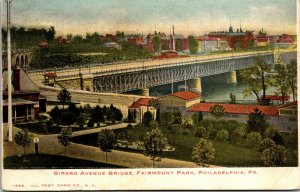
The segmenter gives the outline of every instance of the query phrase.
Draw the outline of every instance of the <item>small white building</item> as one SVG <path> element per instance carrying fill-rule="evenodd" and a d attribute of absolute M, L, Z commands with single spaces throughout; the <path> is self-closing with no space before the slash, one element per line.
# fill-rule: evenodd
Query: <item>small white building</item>
<path fill-rule="evenodd" d="M 184 116 L 188 108 L 200 102 L 200 94 L 198 93 L 186 91 L 182 91 L 184 92 L 179 92 L 172 94 L 164 96 L 163 96 L 158 99 L 160 104 L 160 110 L 162 113 L 167 112 L 181 112 Z"/>

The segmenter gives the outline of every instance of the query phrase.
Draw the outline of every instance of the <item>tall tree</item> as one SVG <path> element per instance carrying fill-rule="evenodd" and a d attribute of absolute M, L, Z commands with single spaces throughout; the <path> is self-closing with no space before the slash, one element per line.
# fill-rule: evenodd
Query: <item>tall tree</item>
<path fill-rule="evenodd" d="M 58 93 L 57 97 L 60 102 L 63 106 L 63 110 L 64 108 L 64 106 L 65 104 L 70 102 L 71 100 L 71 95 L 69 91 L 65 88 L 64 88 Z"/>
<path fill-rule="evenodd" d="M 241 74 L 244 83 L 248 84 L 248 88 L 244 90 L 244 94 L 245 93 L 253 92 L 259 99 L 259 93 L 261 89 L 263 93 L 262 96 L 262 101 L 265 102 L 266 100 L 266 91 L 268 87 L 269 83 L 266 78 L 267 72 L 268 74 L 271 70 L 271 66 L 266 63 L 261 55 L 258 55 L 255 59 L 254 66 L 253 68 L 244 70 Z"/>
<path fill-rule="evenodd" d="M 92 116 L 93 121 L 97 123 L 104 122 L 104 115 L 102 110 L 98 104 L 93 110 L 92 113 L 91 117 Z"/>
<path fill-rule="evenodd" d="M 289 60 L 291 61 L 287 64 L 286 68 L 287 66 L 287 84 L 292 93 L 293 97 L 293 101 L 295 102 L 296 101 L 297 91 L 297 60 L 293 59 L 294 60 Z"/>
<path fill-rule="evenodd" d="M 195 39 L 194 36 L 189 35 L 188 38 L 188 40 L 189 50 L 191 54 L 196 54 L 198 51 L 198 43 Z"/>
<path fill-rule="evenodd" d="M 112 130 L 103 129 L 105 130 L 101 130 L 98 135 L 98 144 L 101 151 L 105 152 L 106 156 L 106 164 L 107 162 L 107 153 L 112 151 L 116 143 L 116 136 Z"/>
<path fill-rule="evenodd" d="M 276 64 L 275 67 L 276 75 L 275 73 L 274 78 L 273 85 L 277 88 L 277 92 L 278 90 L 280 94 L 282 99 L 282 103 L 286 102 L 285 101 L 284 97 L 288 94 L 288 85 L 287 80 L 288 82 L 288 76 L 286 66 L 283 64 Z"/>
<path fill-rule="evenodd" d="M 144 147 L 145 151 L 144 152 L 145 156 L 150 156 L 150 160 L 151 158 L 153 165 L 153 169 L 155 166 L 155 161 L 160 161 L 162 157 L 163 153 L 163 150 L 168 146 L 168 142 L 167 139 L 157 127 L 156 129 L 152 129 L 152 130 L 146 133 L 144 140 Z"/>
<path fill-rule="evenodd" d="M 266 121 L 265 116 L 261 111 L 256 108 L 253 112 L 249 114 L 249 118 L 247 122 L 247 127 L 249 132 L 261 132 L 259 133 L 264 134 L 267 127 L 268 127 L 268 123 Z"/>
<path fill-rule="evenodd" d="M 153 116 L 151 112 L 149 111 L 148 111 L 144 113 L 143 116 L 143 124 L 148 127 L 150 126 L 150 122 L 153 120 Z"/>
<path fill-rule="evenodd" d="M 67 150 L 67 146 L 71 145 L 70 144 L 70 138 L 72 134 L 72 128 L 70 127 L 66 127 L 68 128 L 62 128 L 61 133 L 57 138 L 58 138 L 58 142 L 62 145 L 64 146 L 65 150 L 65 155 L 66 157 Z"/>

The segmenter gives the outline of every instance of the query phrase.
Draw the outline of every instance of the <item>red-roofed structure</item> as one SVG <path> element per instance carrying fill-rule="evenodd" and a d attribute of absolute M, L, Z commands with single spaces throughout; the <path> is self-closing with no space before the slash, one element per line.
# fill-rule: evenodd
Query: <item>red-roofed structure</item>
<path fill-rule="evenodd" d="M 188 100 L 195 99 L 200 97 L 200 94 L 198 93 L 186 91 L 182 92 L 178 92 L 170 95 L 177 97 L 181 99 Z"/>
<path fill-rule="evenodd" d="M 285 97 L 274 95 L 266 95 L 266 97 L 264 97 L 268 100 L 275 101 L 282 101 L 284 98 L 284 101 L 289 101 L 290 97 L 288 96 L 283 96 Z M 260 99 L 261 101 L 263 98 L 263 96 L 261 96 Z"/>
<path fill-rule="evenodd" d="M 140 108 L 142 106 L 146 106 L 146 107 L 150 105 L 150 102 L 154 99 L 152 98 L 139 98 L 137 101 L 132 104 L 129 108 L 133 108 L 137 109 L 135 108 Z"/>
<path fill-rule="evenodd" d="M 155 99 L 153 98 L 140 98 L 132 104 L 128 109 L 129 109 L 129 114 L 130 112 L 133 116 L 134 122 L 139 123 L 141 123 L 143 120 L 144 113 L 149 112 L 153 113 L 152 114 L 153 119 L 156 119 L 156 108 L 150 106 L 150 102 Z"/>
<path fill-rule="evenodd" d="M 237 114 L 247 114 L 247 115 L 253 112 L 256 108 L 261 111 L 267 116 L 274 116 L 278 115 L 279 109 L 278 111 L 278 107 L 274 106 L 269 106 L 251 105 L 231 104 L 210 103 L 209 103 L 199 103 L 195 105 L 188 109 L 189 112 L 211 112 L 211 107 L 215 106 L 216 105 L 220 105 L 224 107 L 224 113 Z"/>

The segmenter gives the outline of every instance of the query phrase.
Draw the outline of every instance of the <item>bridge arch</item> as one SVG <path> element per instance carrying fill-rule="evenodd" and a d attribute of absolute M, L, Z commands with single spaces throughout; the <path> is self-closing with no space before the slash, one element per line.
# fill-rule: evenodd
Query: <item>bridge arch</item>
<path fill-rule="evenodd" d="M 18 55 L 16 58 L 16 65 L 20 65 L 20 59 Z"/>
<path fill-rule="evenodd" d="M 21 59 L 21 64 L 20 62 L 22 68 L 23 66 L 24 68 L 24 56 L 22 54 Z"/>

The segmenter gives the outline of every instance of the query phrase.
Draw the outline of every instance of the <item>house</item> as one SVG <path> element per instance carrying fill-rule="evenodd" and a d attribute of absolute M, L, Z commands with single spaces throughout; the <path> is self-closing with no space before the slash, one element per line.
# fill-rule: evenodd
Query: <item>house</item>
<path fill-rule="evenodd" d="M 273 126 L 280 130 L 280 131 L 289 132 L 297 129 L 297 105 L 272 106 L 250 105 L 237 104 L 219 103 L 198 103 L 190 107 L 187 111 L 188 116 L 192 116 L 192 114 L 202 112 L 203 118 L 206 119 L 213 119 L 214 117 L 211 112 L 211 108 L 218 104 L 224 108 L 224 116 L 220 119 L 227 120 L 234 120 L 239 122 L 246 123 L 249 118 L 249 114 L 254 112 L 255 108 L 256 109 L 260 110 L 265 116 L 266 121 L 272 126 Z"/>
<path fill-rule="evenodd" d="M 160 110 L 162 113 L 165 112 L 181 112 L 184 116 L 185 114 L 187 109 L 195 104 L 199 103 L 200 101 L 200 94 L 198 93 L 187 91 L 182 91 L 184 92 L 179 92 L 172 94 L 160 97 L 158 100 L 160 104 Z"/>
<path fill-rule="evenodd" d="M 134 121 L 137 123 L 141 123 L 143 121 L 143 117 L 144 115 L 147 111 L 151 112 L 154 120 L 156 119 L 156 109 L 154 107 L 150 106 L 150 104 L 153 99 L 154 98 L 140 98 L 135 102 L 128 108 L 129 110 L 133 115 Z"/>
<path fill-rule="evenodd" d="M 30 120 L 35 120 L 39 118 L 39 113 L 46 112 L 46 98 L 40 95 L 40 90 L 21 68 L 17 65 L 14 66 L 12 78 L 13 79 L 12 86 L 12 118 L 13 122 L 25 121 Z M 7 122 L 8 116 L 7 117 L 8 111 L 8 95 L 7 91 L 8 87 L 7 76 L 7 71 L 4 71 L 2 75 L 3 75 L 3 95 L 2 93 L 3 101 L 3 118 L 4 122 Z"/>

